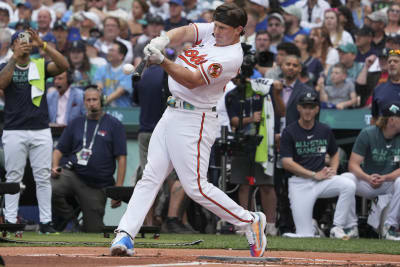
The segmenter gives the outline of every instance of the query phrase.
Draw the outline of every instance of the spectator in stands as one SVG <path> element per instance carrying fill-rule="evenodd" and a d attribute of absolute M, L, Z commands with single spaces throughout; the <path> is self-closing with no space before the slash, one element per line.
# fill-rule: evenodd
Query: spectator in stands
<path fill-rule="evenodd" d="M 319 59 L 324 69 L 324 73 L 326 74 L 331 66 L 339 62 L 339 54 L 337 50 L 332 45 L 328 31 L 324 27 L 314 28 L 311 30 L 310 37 L 313 41 L 313 48 L 310 54 L 315 58 Z"/>
<path fill-rule="evenodd" d="M 392 3 L 388 9 L 387 10 L 387 14 L 388 22 L 385 28 L 385 33 L 387 36 L 391 35 L 395 35 L 400 34 L 400 4 L 396 3 Z"/>
<path fill-rule="evenodd" d="M 352 12 L 348 7 L 344 6 L 340 6 L 339 8 L 338 6 L 339 17 L 339 21 L 342 26 L 344 30 L 350 33 L 353 39 L 354 39 L 356 31 L 360 28 L 359 27 L 355 25 Z"/>
<path fill-rule="evenodd" d="M 346 2 L 346 6 L 350 11 L 352 15 L 349 19 L 354 22 L 355 26 L 358 28 L 362 28 L 364 24 L 364 18 L 366 14 L 370 13 L 370 8 L 364 4 L 361 0 L 347 0 Z"/>
<path fill-rule="evenodd" d="M 281 68 L 284 60 L 287 55 L 294 55 L 298 57 L 300 57 L 300 52 L 298 48 L 293 44 L 288 42 L 284 42 L 280 44 L 279 44 L 277 48 L 278 51 L 276 57 L 274 66 L 269 70 L 266 72 L 265 77 L 271 79 L 278 80 L 282 78 L 282 70 Z"/>
<path fill-rule="evenodd" d="M 34 179 L 36 184 L 36 195 L 38 200 L 40 221 L 39 228 L 40 233 L 56 233 L 52 226 L 50 173 L 51 167 L 52 138 L 49 126 L 45 82 L 46 78 L 60 74 L 68 69 L 68 62 L 62 54 L 41 40 L 37 33 L 31 29 L 27 31 L 30 36 L 29 44 L 22 41 L 17 31 L 12 37 L 11 44 L 13 55 L 9 61 L 0 65 L 0 88 L 5 97 L 4 118 L 4 127 L 2 141 L 4 146 L 6 177 L 7 182 L 22 182 L 27 157 L 30 160 Z M 5 195 L 5 220 L 11 223 L 17 223 L 18 204 L 20 193 L 13 195 Z M 39 48 L 45 51 L 51 58 L 51 62 L 44 62 L 43 58 L 34 60 L 29 57 L 33 48 Z M 31 97 L 31 92 L 37 92 L 37 97 Z M 28 75 L 28 72 L 35 72 L 37 75 Z"/>
<path fill-rule="evenodd" d="M 56 15 L 54 11 L 42 3 L 42 0 L 29 0 L 30 5 L 31 3 L 32 9 L 32 21 L 37 22 L 38 22 L 39 19 L 38 18 L 39 12 L 44 9 L 48 10 L 50 14 L 51 20 L 50 25 L 53 25 L 57 18 L 56 19 Z M 19 10 L 17 9 L 15 12 L 14 17 L 18 17 Z"/>
<path fill-rule="evenodd" d="M 268 26 L 267 30 L 271 36 L 271 40 L 270 51 L 274 53 L 275 55 L 277 52 L 277 46 L 283 41 L 285 30 L 285 23 L 284 19 L 282 15 L 278 13 L 273 13 L 269 15 L 268 16 Z"/>
<path fill-rule="evenodd" d="M 105 58 L 108 53 L 109 49 L 114 46 L 114 41 L 116 40 L 124 44 L 127 50 L 126 55 L 123 60 L 124 63 L 132 63 L 133 57 L 133 51 L 132 46 L 130 42 L 119 37 L 121 28 L 120 29 L 121 25 L 119 19 L 115 17 L 106 17 L 103 23 L 104 25 L 104 32 L 103 36 L 96 41 L 95 46 L 99 51 L 99 55 Z"/>
<path fill-rule="evenodd" d="M 355 60 L 357 52 L 357 46 L 352 43 L 348 43 L 345 45 L 341 45 L 338 47 L 339 55 L 339 62 L 343 64 L 345 67 L 347 71 L 347 79 L 354 83 L 362 69 L 364 64 L 360 62 L 355 62 Z M 328 71 L 327 77 L 325 81 L 326 86 L 327 85 L 332 85 L 331 74 L 333 67 L 332 65 Z"/>
<path fill-rule="evenodd" d="M 332 85 L 324 86 L 324 81 L 323 77 L 321 77 L 315 89 L 319 92 L 320 100 L 322 103 L 321 108 L 329 108 L 344 109 L 356 106 L 357 100 L 357 96 L 355 90 L 354 83 L 348 80 L 346 80 L 347 76 L 347 71 L 345 66 L 341 63 L 337 63 L 332 67 L 331 77 Z"/>
<path fill-rule="evenodd" d="M 245 34 L 240 37 L 240 42 L 243 43 L 250 45 L 252 50 L 255 50 L 256 29 L 256 25 L 258 20 L 258 13 L 254 12 L 256 11 L 252 9 L 246 9 L 247 17 L 247 23 L 244 30 Z"/>
<path fill-rule="evenodd" d="M 94 8 L 93 8 L 91 3 L 93 3 L 92 1 L 87 2 L 84 0 L 73 0 L 71 5 L 69 6 L 69 10 L 66 11 L 63 15 L 61 19 L 62 21 L 66 23 L 70 26 L 70 24 L 73 20 L 82 21 L 82 12 L 84 12 L 86 8 L 86 3 L 88 7 L 88 9 L 96 9 Z M 94 3 L 99 4 L 103 4 L 105 2 L 102 0 L 95 0 Z"/>
<path fill-rule="evenodd" d="M 301 10 L 302 14 L 302 18 L 300 24 L 301 27 L 310 29 L 322 26 L 323 19 L 322 21 L 322 19 L 326 10 L 330 8 L 330 4 L 324 0 L 300 0 L 295 3 L 296 6 Z"/>
<path fill-rule="evenodd" d="M 68 28 L 66 24 L 60 20 L 57 20 L 54 25 L 53 28 L 53 34 L 56 40 L 56 46 L 57 50 L 65 55 L 67 53 L 68 45 L 69 45 L 68 40 Z"/>
<path fill-rule="evenodd" d="M 70 66 L 70 71 L 72 74 L 72 86 L 77 87 L 83 90 L 87 86 L 93 83 L 95 75 L 97 69 L 96 65 L 90 63 L 89 57 L 86 52 L 86 46 L 85 42 L 80 40 L 81 41 L 75 41 L 70 44 L 68 51 L 67 56 Z"/>
<path fill-rule="evenodd" d="M 344 30 L 342 25 L 340 23 L 338 10 L 334 8 L 332 8 L 325 11 L 323 26 L 324 27 L 326 28 L 329 34 L 333 47 L 336 48 L 340 45 L 344 45 L 348 43 L 354 43 L 353 39 L 350 33 Z"/>
<path fill-rule="evenodd" d="M 314 227 L 312 217 L 314 204 L 317 198 L 330 198 L 335 196 L 339 197 L 337 203 L 333 222 L 333 226 L 330 231 L 330 237 L 339 239 L 348 237 L 345 231 L 346 228 L 352 229 L 356 227 L 356 223 L 351 223 L 346 220 L 347 215 L 355 204 L 355 183 L 343 176 L 337 175 L 337 169 L 339 165 L 339 154 L 337 145 L 332 131 L 328 126 L 317 121 L 316 117 L 319 112 L 319 102 L 317 92 L 304 92 L 300 97 L 297 105 L 297 109 L 300 115 L 299 120 L 290 124 L 283 130 L 280 148 L 280 154 L 282 158 L 282 166 L 292 175 L 289 179 L 289 195 L 291 208 L 296 229 L 296 234 L 289 233 L 283 235 L 289 237 L 313 237 L 317 234 Z M 328 154 L 330 157 L 329 163 L 326 167 L 325 160 Z"/>
<path fill-rule="evenodd" d="M 155 16 L 159 16 L 164 20 L 168 18 L 169 11 L 169 7 L 167 1 L 157 0 L 150 0 L 149 2 L 148 0 L 149 7 L 149 11 L 148 13 L 153 15 Z"/>
<path fill-rule="evenodd" d="M 253 17 L 257 19 L 256 23 L 255 30 L 257 32 L 261 30 L 266 30 L 268 21 L 267 14 L 267 9 L 269 6 L 269 1 L 265 0 L 248 0 L 250 9 L 255 11 L 257 15 Z"/>
<path fill-rule="evenodd" d="M 0 6 L 0 31 L 8 31 L 12 34 L 15 32 L 8 27 L 10 20 L 10 15 L 9 11 L 6 7 L 2 6 Z"/>
<path fill-rule="evenodd" d="M 390 240 L 400 241 L 400 236 L 398 231 L 400 212 L 400 171 L 399 167 L 400 157 L 400 101 L 390 101 L 383 109 L 376 124 L 363 129 L 357 138 L 352 151 L 349 162 L 349 172 L 342 175 L 352 180 L 356 183 L 356 195 L 372 199 L 379 195 L 390 194 L 392 197 L 387 212 L 387 216 L 384 222 L 383 233 L 384 238 Z M 351 222 L 357 222 L 355 207 L 351 206 L 352 210 L 349 213 Z"/>
<path fill-rule="evenodd" d="M 309 84 L 314 85 L 316 84 L 318 79 L 320 75 L 324 73 L 324 70 L 322 65 L 319 59 L 313 57 L 311 54 L 313 46 L 313 41 L 308 35 L 302 34 L 298 34 L 295 38 L 294 42 L 295 44 L 299 49 L 301 54 L 301 61 L 304 68 L 306 68 L 306 72 L 309 80 Z"/>
<path fill-rule="evenodd" d="M 398 92 L 400 91 L 400 50 L 390 50 L 388 54 L 388 70 L 389 78 L 387 82 L 381 84 L 374 89 L 373 94 L 372 104 L 371 111 L 373 118 L 372 125 L 378 118 L 382 113 L 383 107 L 390 103 L 394 101 L 400 101 L 400 96 Z"/>
<path fill-rule="evenodd" d="M 108 16 L 116 17 L 125 21 L 129 20 L 128 19 L 128 13 L 124 10 L 118 7 L 117 5 L 119 0 L 108 0 L 106 1 L 105 2 L 105 7 L 103 8 L 104 18 Z"/>
<path fill-rule="evenodd" d="M 12 57 L 13 53 L 11 49 L 11 33 L 8 31 L 0 31 L 0 64 L 7 63 L 10 59 Z"/>
<path fill-rule="evenodd" d="M 293 42 L 295 37 L 299 34 L 303 34 L 308 35 L 308 30 L 304 29 L 300 26 L 300 22 L 302 18 L 302 12 L 300 8 L 295 5 L 291 5 L 283 8 L 284 13 L 283 15 L 285 22 L 285 32 L 284 41 L 287 42 Z"/>
<path fill-rule="evenodd" d="M 267 30 L 261 30 L 263 31 L 258 31 L 256 34 L 255 41 L 255 45 L 256 59 L 258 59 L 258 61 L 255 67 L 257 71 L 261 73 L 262 76 L 264 76 L 267 70 L 268 70 L 273 66 L 274 62 L 274 57 L 275 57 L 274 53 L 270 52 L 269 47 L 270 47 L 271 37 Z"/>
<path fill-rule="evenodd" d="M 249 198 L 251 186 L 258 186 L 260 193 L 263 211 L 266 215 L 266 234 L 277 236 L 276 219 L 276 196 L 274 186 L 274 181 L 273 170 L 275 161 L 274 154 L 274 140 L 275 112 L 278 117 L 284 114 L 285 107 L 281 96 L 282 84 L 280 81 L 275 81 L 272 85 L 272 80 L 264 79 L 248 80 L 244 84 L 240 84 L 225 96 L 226 108 L 229 115 L 231 128 L 238 132 L 250 136 L 261 135 L 263 138 L 258 146 L 254 147 L 254 151 L 250 151 L 249 147 L 243 155 L 234 155 L 232 158 L 232 165 L 230 182 L 234 184 L 239 184 L 239 204 L 244 208 L 250 210 L 256 208 L 249 202 Z M 241 90 L 244 89 L 240 86 L 245 86 L 246 94 L 246 98 L 243 99 Z M 242 129 L 240 129 L 239 117 L 242 117 Z M 245 100 L 242 112 L 240 101 Z"/>
<path fill-rule="evenodd" d="M 27 1 L 19 1 L 16 6 L 18 11 L 17 13 L 16 11 L 17 18 L 9 24 L 11 28 L 16 28 L 17 23 L 21 21 L 25 21 L 29 24 L 31 28 L 36 29 L 38 28 L 37 23 L 37 22 L 32 21 L 32 5 Z"/>
<path fill-rule="evenodd" d="M 128 25 L 131 35 L 131 42 L 134 46 L 139 35 L 143 33 L 143 26 L 145 22 L 145 17 L 149 10 L 149 6 L 145 0 L 135 0 L 132 2 L 131 17 L 128 21 Z"/>
<path fill-rule="evenodd" d="M 77 117 L 85 115 L 86 112 L 84 107 L 83 96 L 83 91 L 78 88 L 71 86 L 73 79 L 71 71 L 66 71 L 54 77 L 54 87 L 57 89 L 47 94 L 47 98 L 49 114 L 49 119 L 51 124 L 62 125 L 68 125 L 71 121 Z"/>
<path fill-rule="evenodd" d="M 355 59 L 355 62 L 359 62 L 364 63 L 367 57 L 368 57 L 373 54 L 376 56 L 377 52 L 371 45 L 373 36 L 373 32 L 371 28 L 367 26 L 362 27 L 364 28 L 359 29 L 356 33 L 356 39 L 355 43 L 357 47 L 357 55 Z"/>
<path fill-rule="evenodd" d="M 107 198 L 103 189 L 108 186 L 122 186 L 125 178 L 126 166 L 127 144 L 124 126 L 115 118 L 103 112 L 101 92 L 94 87 L 89 87 L 84 94 L 84 101 L 87 112 L 86 116 L 79 117 L 70 122 L 64 131 L 53 153 L 52 172 L 53 212 L 57 222 L 57 230 L 62 231 L 68 221 L 72 219 L 74 215 L 73 209 L 66 201 L 66 196 L 72 196 L 76 198 L 83 214 L 83 232 L 102 232 L 104 227 L 103 220 Z M 111 208 L 120 206 L 121 201 L 111 200 Z M 116 169 L 116 161 L 118 165 L 116 182 L 113 176 Z M 63 168 L 62 157 L 66 159 L 66 163 Z"/>
<path fill-rule="evenodd" d="M 98 68 L 107 64 L 107 62 L 105 58 L 99 56 L 98 50 L 94 47 L 94 45 L 97 39 L 93 37 L 91 37 L 85 42 L 86 44 L 86 55 L 88 56 L 90 64 L 92 64 L 96 66 Z"/>
<path fill-rule="evenodd" d="M 388 22 L 388 19 L 386 13 L 378 10 L 371 13 L 371 14 L 367 15 L 368 20 L 370 20 L 370 24 L 368 25 L 372 28 L 374 35 L 372 43 L 372 47 L 376 49 L 376 50 L 380 50 L 384 48 L 385 46 L 386 37 L 385 32 L 384 30 Z"/>
<path fill-rule="evenodd" d="M 51 35 L 51 17 L 49 9 L 43 9 L 38 12 L 38 17 L 37 21 L 38 27 L 38 32 L 41 37 L 42 37 L 50 33 Z"/>
<path fill-rule="evenodd" d="M 96 72 L 93 81 L 104 94 L 106 96 L 104 104 L 113 106 L 118 107 L 130 107 L 131 105 L 132 84 L 130 76 L 123 73 L 122 69 L 123 61 L 124 57 L 126 56 L 127 50 L 124 44 L 118 41 L 114 41 L 108 51 L 107 58 L 108 63 L 104 66 L 99 68 Z"/>
<path fill-rule="evenodd" d="M 184 0 L 184 11 L 186 14 L 186 18 L 194 22 L 196 22 L 200 19 L 202 12 L 210 7 L 209 3 L 207 1 L 189 0 Z"/>
<path fill-rule="evenodd" d="M 92 37 L 92 32 L 95 30 L 103 30 L 103 26 L 102 22 L 100 18 L 96 13 L 92 12 L 83 12 L 81 13 L 82 17 L 82 22 L 81 20 L 79 24 L 74 27 L 79 27 L 79 32 L 81 39 L 86 40 Z"/>
<path fill-rule="evenodd" d="M 191 23 L 191 21 L 182 16 L 183 7 L 183 1 L 181 0 L 170 0 L 169 3 L 169 18 L 165 21 L 164 26 L 164 30 L 167 31 L 178 27 L 187 25 Z"/>

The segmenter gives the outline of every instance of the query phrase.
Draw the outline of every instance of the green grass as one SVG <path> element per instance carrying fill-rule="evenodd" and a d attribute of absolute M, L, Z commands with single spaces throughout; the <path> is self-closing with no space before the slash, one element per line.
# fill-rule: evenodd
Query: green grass
<path fill-rule="evenodd" d="M 326 238 L 311 238 L 297 239 L 277 237 L 268 237 L 268 249 L 274 251 L 300 251 L 354 253 L 400 254 L 400 243 L 395 241 L 391 241 L 375 239 L 357 239 L 345 241 Z M 135 238 L 135 247 L 195 248 L 204 249 L 234 249 L 243 250 L 247 249 L 247 242 L 245 236 L 233 235 L 208 235 L 204 234 L 190 235 L 168 234 L 161 234 L 160 239 L 153 239 L 151 234 L 147 234 L 145 238 Z M 58 235 L 42 235 L 32 232 L 24 232 L 22 239 L 9 236 L 11 240 L 43 242 L 67 242 L 65 243 L 52 243 L 32 244 L 10 243 L 0 243 L 0 247 L 9 246 L 101 246 L 108 247 L 113 238 L 104 238 L 102 234 L 70 233 L 62 233 Z M 204 241 L 200 244 L 191 246 L 174 246 L 170 244 L 179 243 L 192 242 L 200 239 Z"/>

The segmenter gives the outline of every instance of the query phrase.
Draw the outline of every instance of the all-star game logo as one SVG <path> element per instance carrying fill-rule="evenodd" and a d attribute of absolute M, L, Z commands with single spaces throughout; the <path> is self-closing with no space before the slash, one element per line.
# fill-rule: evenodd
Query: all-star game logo
<path fill-rule="evenodd" d="M 212 78 L 216 78 L 219 77 L 222 72 L 223 69 L 221 64 L 217 63 L 215 63 L 211 64 L 208 68 L 208 73 Z"/>

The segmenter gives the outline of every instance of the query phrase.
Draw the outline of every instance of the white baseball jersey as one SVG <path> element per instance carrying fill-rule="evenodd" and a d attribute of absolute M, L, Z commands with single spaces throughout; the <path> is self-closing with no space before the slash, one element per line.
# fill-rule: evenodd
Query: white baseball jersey
<path fill-rule="evenodd" d="M 223 94 L 225 85 L 233 78 L 237 75 L 243 60 L 243 52 L 240 43 L 221 47 L 215 45 L 215 39 L 213 35 L 214 23 L 197 23 L 191 25 L 195 28 L 196 36 L 196 41 L 192 48 L 185 50 L 177 58 L 174 62 L 185 67 L 192 71 L 199 69 L 206 83 L 206 85 L 190 90 L 184 86 L 176 82 L 173 78 L 169 77 L 169 88 L 172 95 L 190 103 L 196 107 L 201 108 L 211 108 L 215 106 Z"/>

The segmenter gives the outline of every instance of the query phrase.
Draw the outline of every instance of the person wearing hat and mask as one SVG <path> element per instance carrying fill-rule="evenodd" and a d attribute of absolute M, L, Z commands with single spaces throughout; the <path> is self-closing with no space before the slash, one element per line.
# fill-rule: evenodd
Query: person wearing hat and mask
<path fill-rule="evenodd" d="M 348 168 L 350 172 L 341 174 L 356 184 L 356 195 L 370 199 L 374 198 L 381 195 L 390 194 L 391 198 L 387 212 L 387 216 L 383 223 L 383 228 L 382 237 L 389 240 L 400 241 L 400 236 L 397 231 L 399 227 L 400 207 L 400 108 L 400 101 L 390 101 L 383 109 L 375 125 L 364 128 L 358 136 L 354 144 L 350 158 Z M 353 223 L 357 222 L 355 207 L 352 205 L 348 220 Z"/>
<path fill-rule="evenodd" d="M 282 8 L 284 13 L 283 12 L 283 16 L 285 21 L 285 32 L 284 41 L 287 42 L 293 42 L 295 38 L 298 34 L 303 34 L 308 35 L 309 33 L 309 29 L 305 29 L 300 26 L 300 24 L 302 17 L 301 9 L 295 5 L 290 5 L 290 6 Z"/>
<path fill-rule="evenodd" d="M 281 42 L 282 44 L 284 36 L 285 30 L 285 22 L 283 16 L 279 13 L 273 13 L 269 15 L 268 14 L 267 20 L 268 18 L 268 25 L 267 30 L 271 36 L 271 40 L 270 49 L 269 49 L 272 53 L 277 54 L 277 47 Z"/>
<path fill-rule="evenodd" d="M 356 31 L 355 36 L 355 43 L 357 47 L 357 54 L 355 60 L 355 62 L 359 62 L 364 63 L 367 57 L 368 57 L 373 54 L 376 55 L 377 51 L 371 46 L 373 35 L 373 29 L 367 26 L 363 26 L 362 28 Z"/>
<path fill-rule="evenodd" d="M 346 69 L 347 73 L 347 79 L 351 82 L 355 82 L 363 67 L 364 63 L 359 62 L 355 62 L 355 59 L 358 51 L 356 45 L 352 43 L 348 43 L 344 45 L 340 45 L 337 49 L 339 53 L 339 63 L 343 64 Z M 324 80 L 325 85 L 332 85 L 331 75 L 333 68 L 333 66 L 331 66 L 328 71 L 328 73 L 326 79 L 322 76 L 319 78 Z"/>
<path fill-rule="evenodd" d="M 216 133 L 219 129 L 218 117 L 216 111 L 216 104 L 223 94 L 222 88 L 233 78 L 237 75 L 243 60 L 243 52 L 240 42 L 240 38 L 247 21 L 247 15 L 244 10 L 232 3 L 226 3 L 217 7 L 214 13 L 214 23 L 197 23 L 174 29 L 159 37 L 153 39 L 144 49 L 145 56 L 149 59 L 149 64 L 159 64 L 169 75 L 168 85 L 172 96 L 168 101 L 168 107 L 156 127 L 151 137 L 148 153 L 147 162 L 142 178 L 136 185 L 127 209 L 120 222 L 116 231 L 117 235 L 113 241 L 110 250 L 112 256 L 134 255 L 133 239 L 139 231 L 144 219 L 154 200 L 164 180 L 174 166 L 185 192 L 188 196 L 224 220 L 240 228 L 246 235 L 250 248 L 251 256 L 260 257 L 264 254 L 267 242 L 265 234 L 266 219 L 264 214 L 260 212 L 251 212 L 243 208 L 231 199 L 222 191 L 207 181 L 207 174 L 211 147 L 215 140 Z M 190 42 L 193 47 L 182 52 L 174 62 L 163 56 L 162 52 L 170 43 L 175 45 Z"/>
<path fill-rule="evenodd" d="M 0 65 L 0 88 L 4 93 L 5 98 L 4 117 L 4 127 L 2 139 L 4 146 L 6 177 L 7 182 L 22 182 L 26 160 L 21 160 L 29 157 L 33 172 L 33 176 L 37 186 L 36 194 L 38 199 L 40 217 L 39 232 L 44 233 L 55 233 L 51 223 L 52 219 L 51 210 L 51 188 L 50 181 L 52 138 L 49 126 L 49 120 L 45 82 L 47 78 L 55 76 L 67 70 L 69 65 L 65 57 L 55 49 L 42 40 L 34 30 L 30 29 L 25 32 L 17 32 L 13 35 L 11 45 L 14 54 L 8 62 Z M 16 223 L 18 210 L 19 194 L 5 196 L 5 219 L 11 223 Z M 45 62 L 43 58 L 35 59 L 29 58 L 33 48 L 41 48 L 52 60 Z"/>
<path fill-rule="evenodd" d="M 357 226 L 356 222 L 352 223 L 348 223 L 346 219 L 347 215 L 355 204 L 355 183 L 349 179 L 337 174 L 337 170 L 339 165 L 339 154 L 338 149 L 333 132 L 328 126 L 315 120 L 320 109 L 319 104 L 319 97 L 317 93 L 313 91 L 305 91 L 300 96 L 297 105 L 297 109 L 300 115 L 299 120 L 294 122 L 286 127 L 283 131 L 280 143 L 280 152 L 283 168 L 291 174 L 289 181 L 289 197 L 293 218 L 296 228 L 296 233 L 287 233 L 282 236 L 291 237 L 314 237 L 318 235 L 313 224 L 313 209 L 316 199 L 321 198 L 329 198 L 338 196 L 333 222 L 333 226 L 330 231 L 330 237 L 340 239 L 349 237 L 345 230 L 352 229 Z M 330 156 L 329 162 L 326 166 L 325 160 L 327 155 Z"/>
<path fill-rule="evenodd" d="M 384 48 L 385 46 L 386 37 L 385 32 L 384 30 L 388 22 L 387 13 L 380 10 L 371 13 L 365 18 L 367 18 L 366 22 L 368 22 L 368 26 L 372 28 L 373 32 L 372 47 L 378 50 Z"/>
<path fill-rule="evenodd" d="M 169 17 L 165 22 L 164 30 L 167 31 L 171 30 L 171 29 L 187 25 L 193 22 L 191 21 L 186 18 L 182 16 L 183 8 L 183 0 L 170 0 L 169 3 Z"/>

